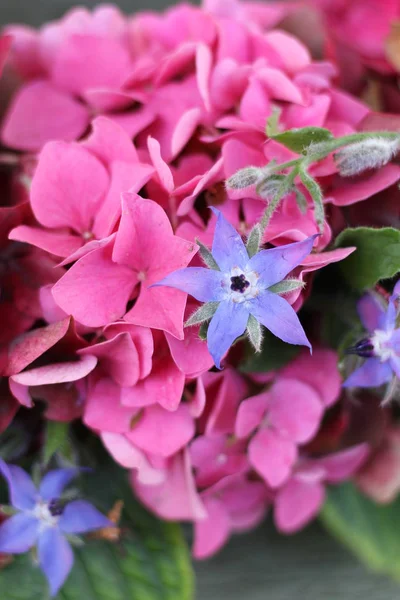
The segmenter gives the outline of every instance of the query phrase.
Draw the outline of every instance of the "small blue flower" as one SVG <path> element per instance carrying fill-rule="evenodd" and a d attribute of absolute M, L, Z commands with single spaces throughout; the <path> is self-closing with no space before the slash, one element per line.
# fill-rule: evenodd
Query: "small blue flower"
<path fill-rule="evenodd" d="M 212 248 L 212 255 L 219 270 L 200 267 L 189 267 L 175 271 L 156 284 L 172 287 L 186 292 L 201 302 L 218 302 L 218 306 L 210 322 L 207 335 L 208 348 L 217 367 L 220 368 L 221 359 L 236 339 L 243 334 L 247 327 L 250 315 L 267 328 L 275 335 L 287 343 L 311 346 L 295 312 L 289 303 L 269 288 L 282 281 L 311 251 L 316 234 L 303 241 L 261 251 L 250 258 L 240 235 L 218 210 L 212 208 L 213 212 L 217 215 L 217 220 Z"/>
<path fill-rule="evenodd" d="M 364 295 L 359 302 L 357 307 L 362 323 L 370 335 L 359 342 L 347 351 L 367 359 L 362 366 L 355 370 L 344 383 L 343 387 L 378 387 L 392 380 L 394 376 L 400 377 L 400 329 L 396 327 L 397 312 L 396 303 L 398 292 L 397 285 L 390 299 L 386 310 L 375 295 L 369 294 Z"/>
<path fill-rule="evenodd" d="M 63 584 L 73 565 L 73 553 L 70 545 L 64 535 L 78 534 L 105 527 L 109 527 L 113 524 L 88 502 L 81 500 L 73 501 L 65 505 L 61 500 L 63 490 L 78 473 L 79 469 L 63 469 L 50 471 L 43 479 L 38 491 L 29 475 L 20 467 L 7 464 L 0 458 L 0 472 L 8 483 L 11 505 L 19 511 L 0 526 L 0 552 L 12 554 L 24 553 L 32 547 L 37 546 L 39 564 L 49 583 L 51 595 L 55 595 Z"/>

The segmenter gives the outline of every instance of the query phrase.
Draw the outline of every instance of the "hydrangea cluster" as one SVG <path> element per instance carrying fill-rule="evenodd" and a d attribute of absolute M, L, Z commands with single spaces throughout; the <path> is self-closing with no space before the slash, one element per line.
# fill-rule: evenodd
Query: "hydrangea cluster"
<path fill-rule="evenodd" d="M 37 31 L 24 26 L 9 26 L 0 40 L 0 64 L 19 77 L 1 123 L 0 292 L 0 371 L 1 377 L 0 432 L 8 428 L 22 406 L 26 412 L 44 404 L 43 419 L 61 422 L 80 420 L 99 437 L 114 460 L 128 470 L 135 495 L 160 518 L 194 522 L 194 556 L 204 559 L 220 549 L 231 534 L 256 526 L 271 509 L 278 529 L 287 534 L 298 530 L 319 513 L 327 487 L 357 475 L 363 489 L 373 490 L 373 462 L 365 464 L 372 447 L 370 435 L 359 430 L 351 402 L 354 387 L 374 387 L 400 374 L 396 294 L 390 298 L 387 317 L 362 300 L 361 316 L 370 336 L 354 347 L 368 361 L 342 385 L 338 352 L 326 347 L 318 327 L 319 312 L 311 301 L 315 272 L 352 254 L 356 247 L 334 247 L 335 237 L 370 199 L 383 192 L 391 194 L 400 179 L 400 167 L 389 160 L 398 151 L 398 141 L 383 143 L 385 155 L 355 172 L 347 171 L 356 151 L 350 146 L 308 164 L 308 173 L 289 188 L 254 244 L 253 234 L 270 202 L 251 176 L 243 185 L 231 185 L 237 173 L 251 166 L 258 177 L 259 169 L 297 160 L 299 153 L 265 133 L 267 119 L 279 114 L 278 131 L 322 127 L 338 138 L 362 132 L 372 113 L 366 103 L 333 85 L 338 71 L 332 62 L 313 60 L 306 46 L 278 25 L 294 8 L 288 4 L 206 0 L 202 7 L 179 5 L 161 14 L 148 12 L 127 17 L 111 6 L 74 10 Z M 249 355 L 263 348 L 264 328 L 297 350 L 296 357 L 261 374 L 242 368 Z M 45 519 L 59 545 L 68 512 L 56 520 L 46 502 L 30 500 L 31 537 L 19 549 L 37 541 L 37 519 Z M 325 208 L 323 227 L 316 220 L 311 181 L 317 182 Z M 0 527 L 0 550 L 17 551 L 6 539 L 10 520 Z"/>

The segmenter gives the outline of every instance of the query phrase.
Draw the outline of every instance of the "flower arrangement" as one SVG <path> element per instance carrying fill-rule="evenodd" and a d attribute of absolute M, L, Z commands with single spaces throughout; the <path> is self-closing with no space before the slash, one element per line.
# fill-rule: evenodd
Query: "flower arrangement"
<path fill-rule="evenodd" d="M 158 582 L 166 598 L 191 598 L 190 570 L 178 528 L 163 521 L 188 521 L 194 525 L 193 554 L 198 560 L 212 556 L 235 534 L 257 526 L 271 510 L 278 531 L 293 534 L 319 515 L 346 540 L 347 493 L 370 511 L 395 500 L 400 487 L 398 399 L 400 371 L 400 272 L 399 179 L 400 128 L 395 103 L 394 81 L 398 78 L 398 0 L 389 1 L 370 22 L 375 3 L 320 0 L 311 4 L 327 27 L 327 60 L 314 60 L 306 45 L 285 29 L 286 19 L 298 11 L 294 4 L 206 0 L 202 7 L 178 5 L 161 14 L 146 12 L 127 17 L 107 4 L 90 11 L 78 8 L 38 30 L 16 25 L 6 27 L 0 40 L 0 93 L 7 99 L 0 132 L 0 315 L 0 475 L 9 488 L 2 505 L 0 532 L 0 588 L 19 572 L 47 595 L 37 563 L 46 577 L 51 596 L 80 583 L 79 563 L 104 577 L 104 590 L 116 585 L 106 557 L 116 556 L 122 589 L 143 589 L 143 598 L 159 598 L 142 574 L 143 564 L 158 564 L 151 552 L 169 556 L 164 542 L 174 546 L 168 578 L 160 565 Z M 379 82 L 380 106 L 369 103 L 368 78 Z M 348 86 L 349 70 L 358 74 Z M 79 558 L 73 570 L 73 548 Z"/>

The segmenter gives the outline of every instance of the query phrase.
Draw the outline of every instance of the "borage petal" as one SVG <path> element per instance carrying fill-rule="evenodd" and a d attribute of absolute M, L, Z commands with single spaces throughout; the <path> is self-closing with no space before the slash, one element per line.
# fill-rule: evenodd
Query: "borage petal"
<path fill-rule="evenodd" d="M 40 485 L 39 492 L 40 497 L 44 500 L 52 500 L 60 497 L 64 489 L 79 473 L 79 469 L 75 468 L 71 468 L 69 469 L 61 469 L 53 470 L 46 474 L 43 478 Z"/>
<path fill-rule="evenodd" d="M 249 302 L 249 312 L 263 325 L 279 338 L 285 342 L 296 345 L 304 345 L 312 349 L 296 313 L 287 301 L 276 294 L 266 291 L 261 294 Z"/>
<path fill-rule="evenodd" d="M 59 520 L 59 527 L 64 533 L 75 534 L 85 533 L 92 530 L 114 526 L 111 522 L 92 505 L 89 502 L 81 500 L 77 500 L 67 504 Z"/>
<path fill-rule="evenodd" d="M 382 362 L 377 358 L 368 358 L 362 366 L 355 370 L 343 384 L 343 387 L 377 387 L 389 381 L 393 374 L 389 362 Z"/>
<path fill-rule="evenodd" d="M 166 286 L 176 288 L 189 294 L 201 302 L 218 301 L 222 300 L 224 295 L 223 280 L 224 276 L 220 271 L 212 270 L 202 267 L 190 267 L 175 271 L 151 287 L 158 286 Z"/>
<path fill-rule="evenodd" d="M 38 551 L 39 563 L 49 583 L 51 596 L 55 595 L 63 584 L 67 577 L 73 565 L 73 552 L 68 542 L 61 534 L 57 528 L 51 527 L 44 530 L 40 536 L 38 542 Z"/>
<path fill-rule="evenodd" d="M 39 529 L 39 521 L 34 517 L 25 513 L 20 513 L 11 517 L 0 526 L 0 552 L 14 554 L 23 553 L 27 551 L 35 544 Z"/>
<path fill-rule="evenodd" d="M 219 305 L 211 321 L 208 329 L 207 340 L 208 347 L 217 368 L 221 368 L 220 364 L 222 358 L 236 339 L 243 334 L 246 328 L 249 314 L 243 303 L 237 303 L 230 301 L 222 301 Z"/>
<path fill-rule="evenodd" d="M 227 272 L 236 266 L 244 269 L 249 260 L 248 254 L 244 244 L 239 234 L 236 230 L 225 218 L 220 211 L 212 207 L 211 208 L 217 218 L 212 249 L 212 253 L 217 263 L 221 270 Z"/>
<path fill-rule="evenodd" d="M 0 458 L 0 473 L 7 481 L 9 489 L 10 500 L 13 507 L 22 510 L 31 510 L 36 502 L 37 492 L 32 480 L 26 472 L 20 467 L 12 465 L 8 465 Z"/>

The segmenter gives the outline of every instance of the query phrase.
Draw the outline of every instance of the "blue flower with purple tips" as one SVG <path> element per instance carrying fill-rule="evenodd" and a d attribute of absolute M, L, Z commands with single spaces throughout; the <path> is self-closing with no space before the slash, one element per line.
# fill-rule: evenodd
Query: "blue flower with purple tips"
<path fill-rule="evenodd" d="M 348 349 L 348 353 L 356 354 L 361 357 L 366 358 L 365 362 L 349 376 L 342 386 L 347 387 L 378 387 L 389 382 L 395 377 L 400 378 L 400 328 L 395 328 L 398 314 L 397 301 L 399 289 L 397 285 L 386 307 L 376 294 L 369 293 L 362 297 L 357 306 L 361 321 L 369 335 L 361 340 L 354 346 Z"/>
<path fill-rule="evenodd" d="M 316 235 L 299 242 L 260 251 L 250 258 L 240 235 L 218 210 L 212 209 L 217 216 L 217 220 L 212 248 L 212 257 L 215 262 L 215 268 L 189 267 L 175 271 L 156 284 L 172 287 L 186 292 L 201 302 L 214 303 L 215 308 L 208 328 L 207 337 L 208 347 L 216 366 L 220 368 L 221 360 L 234 341 L 244 333 L 251 318 L 263 325 L 279 338 L 288 343 L 311 347 L 295 311 L 288 302 L 275 291 L 278 284 L 310 254 Z"/>
<path fill-rule="evenodd" d="M 80 534 L 105 527 L 109 527 L 113 524 L 86 500 L 76 500 L 64 505 L 61 497 L 64 489 L 78 473 L 79 469 L 63 469 L 50 471 L 42 480 L 38 490 L 29 475 L 20 467 L 7 464 L 0 459 L 0 472 L 8 483 L 11 506 L 18 511 L 0 526 L 0 552 L 11 554 L 24 553 L 36 545 L 39 564 L 48 581 L 51 595 L 55 595 L 63 584 L 72 568 L 74 558 L 71 546 L 66 538 L 70 534 Z"/>

